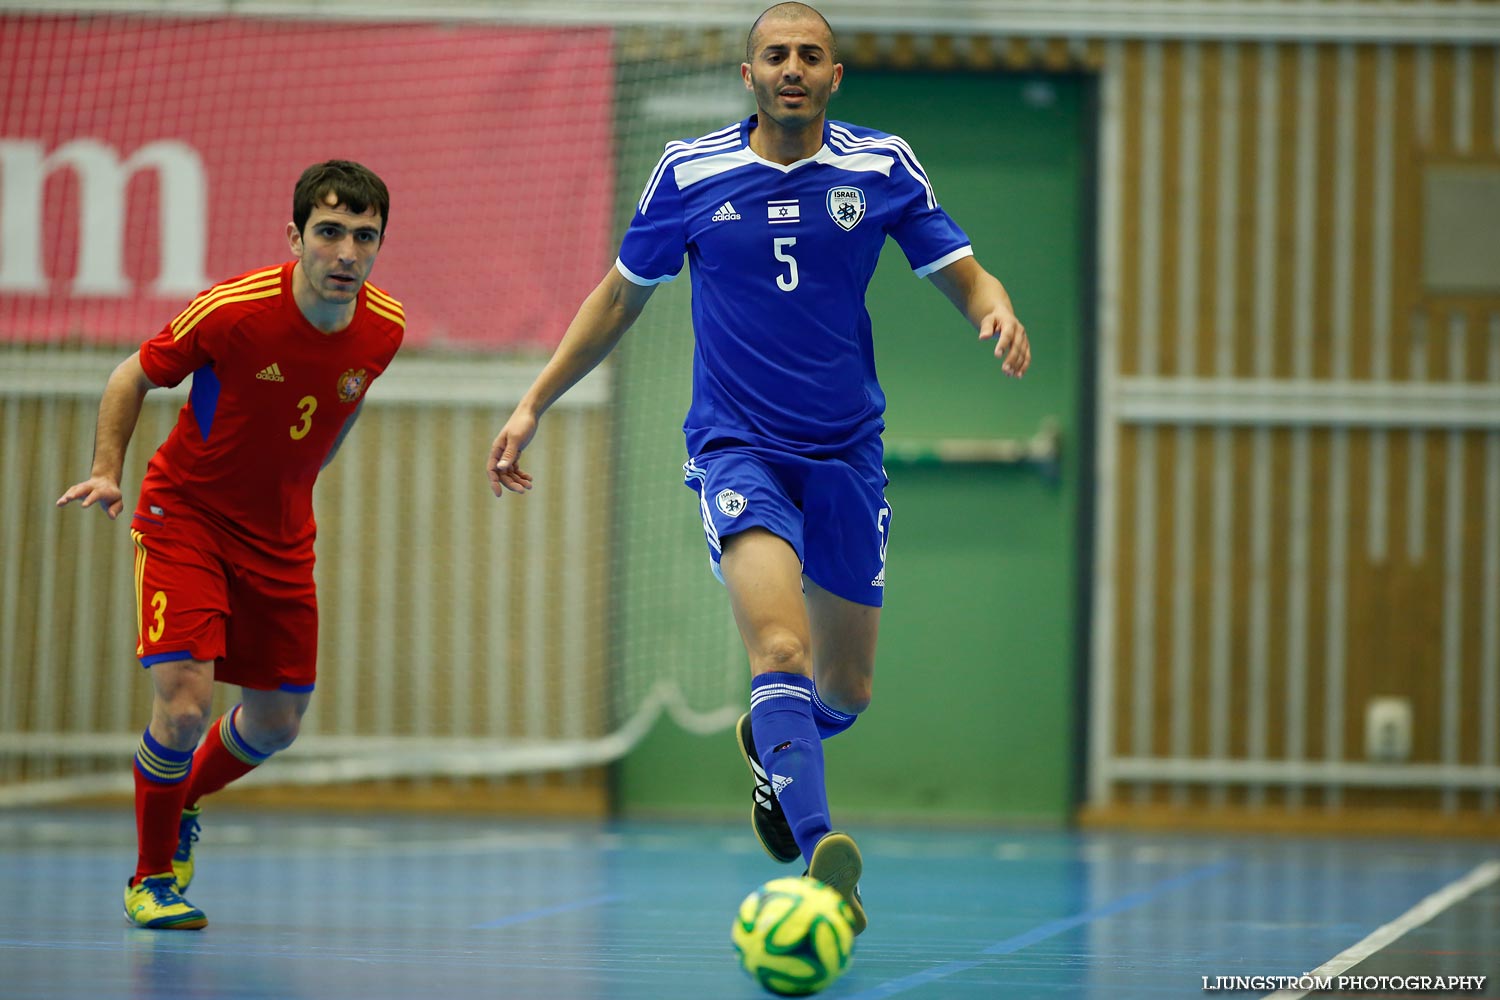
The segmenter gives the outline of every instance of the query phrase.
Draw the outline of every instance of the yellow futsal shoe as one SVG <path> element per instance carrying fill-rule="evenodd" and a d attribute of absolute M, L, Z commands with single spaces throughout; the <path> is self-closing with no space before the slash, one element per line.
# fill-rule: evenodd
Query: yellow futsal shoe
<path fill-rule="evenodd" d="M 862 874 L 862 857 L 853 839 L 844 833 L 831 832 L 820 839 L 814 849 L 806 874 L 826 884 L 840 893 L 849 905 L 853 915 L 851 927 L 856 936 L 866 929 L 868 922 L 857 885 Z"/>
<path fill-rule="evenodd" d="M 172 867 L 175 878 L 175 888 L 178 893 L 186 892 L 195 874 L 194 849 L 193 845 L 199 840 L 201 806 L 183 810 L 179 827 L 179 843 L 172 860 Z"/>
<path fill-rule="evenodd" d="M 127 920 L 138 926 L 153 929 L 200 929 L 207 925 L 206 915 L 182 897 L 175 888 L 175 876 L 170 871 L 145 878 L 135 885 L 127 884 L 124 895 L 124 910 Z"/>

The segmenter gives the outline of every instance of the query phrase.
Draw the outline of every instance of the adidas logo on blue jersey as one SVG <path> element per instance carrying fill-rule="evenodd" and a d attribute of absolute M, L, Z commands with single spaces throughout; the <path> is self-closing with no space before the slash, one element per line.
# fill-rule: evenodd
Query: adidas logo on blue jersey
<path fill-rule="evenodd" d="M 741 217 L 729 201 L 725 201 L 715 212 L 711 218 L 711 222 L 734 221 L 738 221 Z"/>

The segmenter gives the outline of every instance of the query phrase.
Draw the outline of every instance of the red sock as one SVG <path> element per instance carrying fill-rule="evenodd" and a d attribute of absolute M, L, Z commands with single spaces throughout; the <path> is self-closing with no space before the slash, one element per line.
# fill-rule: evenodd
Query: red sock
<path fill-rule="evenodd" d="M 256 751 L 243 741 L 235 725 L 240 706 L 237 705 L 211 726 L 206 737 L 195 753 L 185 801 L 187 805 L 196 806 L 202 798 L 217 791 L 248 773 L 270 756 Z"/>
<path fill-rule="evenodd" d="M 192 757 L 187 751 L 173 751 L 159 744 L 148 732 L 143 737 L 134 768 L 136 821 L 138 840 L 138 862 L 132 884 L 145 877 L 170 872 L 172 858 L 177 846 L 179 824 L 188 786 L 188 778 Z"/>

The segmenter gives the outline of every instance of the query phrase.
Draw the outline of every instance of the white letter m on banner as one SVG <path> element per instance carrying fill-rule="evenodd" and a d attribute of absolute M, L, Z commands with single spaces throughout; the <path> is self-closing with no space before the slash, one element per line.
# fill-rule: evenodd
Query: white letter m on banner
<path fill-rule="evenodd" d="M 134 172 L 154 168 L 158 179 L 160 268 L 150 293 L 168 298 L 196 293 L 209 285 L 205 272 L 207 209 L 207 179 L 202 161 L 194 148 L 176 140 L 161 140 L 144 145 L 122 161 L 111 146 L 91 138 L 79 138 L 58 147 L 47 156 L 40 141 L 0 140 L 0 293 L 46 294 L 49 281 L 43 270 L 43 206 L 47 177 L 62 166 L 74 170 L 79 186 L 79 231 L 77 265 L 70 292 L 76 296 L 128 297 L 134 294 L 124 268 L 124 235 L 127 185 Z"/>

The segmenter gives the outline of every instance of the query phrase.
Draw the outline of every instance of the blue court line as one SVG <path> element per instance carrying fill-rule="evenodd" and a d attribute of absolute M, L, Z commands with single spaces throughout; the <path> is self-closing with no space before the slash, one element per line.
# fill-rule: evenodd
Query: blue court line
<path fill-rule="evenodd" d="M 986 956 L 1012 954 L 1038 942 L 1100 919 L 1106 918 L 1144 904 L 1180 887 L 1218 874 L 1236 865 L 1232 860 L 1200 867 L 1167 879 L 1147 888 L 1124 896 L 1104 906 L 1079 914 L 1045 923 L 1030 931 L 1001 941 L 983 950 L 980 954 Z M 880 1000 L 983 965 L 985 959 L 951 962 L 881 984 L 846 998 L 844 1000 Z"/>
<path fill-rule="evenodd" d="M 1082 914 L 1049 922 L 1029 932 L 1000 942 L 985 949 L 981 954 L 990 955 L 1011 954 L 1037 942 L 1093 921 L 1111 916 L 1143 904 L 1177 888 L 1220 873 L 1234 865 L 1233 861 L 1224 861 L 1191 870 L 1158 883 L 1154 886 L 1128 894 L 1109 904 Z"/>
<path fill-rule="evenodd" d="M 576 911 L 619 901 L 627 897 L 620 894 L 607 894 L 569 903 L 565 903 L 497 919 L 493 921 L 471 925 L 471 929 L 497 929 L 554 915 Z"/>

